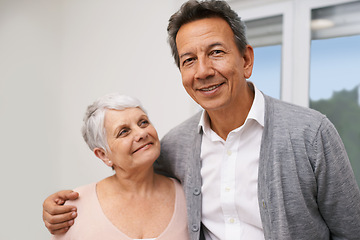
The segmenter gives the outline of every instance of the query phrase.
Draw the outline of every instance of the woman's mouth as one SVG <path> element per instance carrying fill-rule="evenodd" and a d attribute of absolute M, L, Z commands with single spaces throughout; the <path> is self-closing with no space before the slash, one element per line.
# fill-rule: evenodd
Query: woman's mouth
<path fill-rule="evenodd" d="M 135 153 L 140 150 L 145 149 L 146 149 L 153 143 L 148 143 L 144 145 L 143 145 L 134 151 L 133 153 Z"/>

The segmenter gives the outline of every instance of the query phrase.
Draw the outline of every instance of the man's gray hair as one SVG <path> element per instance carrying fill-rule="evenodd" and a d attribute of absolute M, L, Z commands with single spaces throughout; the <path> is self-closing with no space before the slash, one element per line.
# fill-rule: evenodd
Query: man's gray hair
<path fill-rule="evenodd" d="M 179 30 L 183 25 L 194 21 L 203 19 L 208 18 L 218 17 L 224 19 L 228 23 L 234 34 L 234 40 L 240 53 L 243 55 L 248 42 L 246 38 L 246 28 L 244 22 L 240 18 L 236 12 L 231 9 L 227 2 L 217 0 L 201 1 L 189 0 L 183 4 L 179 10 L 170 17 L 168 27 L 167 29 L 168 33 L 168 41 L 170 45 L 173 57 L 177 66 L 180 67 L 179 56 L 176 44 L 176 37 Z"/>
<path fill-rule="evenodd" d="M 111 93 L 97 99 L 93 104 L 88 106 L 87 110 L 83 119 L 82 134 L 85 141 L 91 150 L 93 150 L 96 148 L 100 148 L 106 151 L 110 151 L 107 141 L 107 137 L 106 132 L 104 125 L 105 114 L 107 110 L 123 110 L 127 108 L 133 108 L 137 107 L 146 113 L 139 100 L 135 98 L 117 93 Z"/>

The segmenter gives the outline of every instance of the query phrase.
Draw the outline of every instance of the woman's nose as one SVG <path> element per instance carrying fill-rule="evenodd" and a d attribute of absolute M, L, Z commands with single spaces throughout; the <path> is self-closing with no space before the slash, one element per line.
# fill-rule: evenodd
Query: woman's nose
<path fill-rule="evenodd" d="M 147 133 L 146 129 L 142 128 L 138 128 L 135 133 L 135 141 L 139 141 L 146 138 L 148 135 L 148 131 Z"/>

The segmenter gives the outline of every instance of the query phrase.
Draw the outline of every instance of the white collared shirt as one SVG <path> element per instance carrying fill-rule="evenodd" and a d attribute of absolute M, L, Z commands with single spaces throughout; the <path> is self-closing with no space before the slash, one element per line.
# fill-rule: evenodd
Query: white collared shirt
<path fill-rule="evenodd" d="M 253 104 L 244 124 L 228 134 L 226 141 L 219 137 L 210 127 L 208 115 L 204 111 L 199 123 L 199 132 L 201 127 L 204 133 L 202 137 L 201 154 L 202 165 L 201 169 L 202 183 L 202 222 L 205 227 L 205 236 L 207 240 L 215 240 L 219 239 L 224 240 L 238 240 L 243 239 L 260 240 L 264 239 L 257 194 L 258 174 L 260 147 L 264 124 L 264 98 L 261 92 L 253 84 L 255 92 Z"/>

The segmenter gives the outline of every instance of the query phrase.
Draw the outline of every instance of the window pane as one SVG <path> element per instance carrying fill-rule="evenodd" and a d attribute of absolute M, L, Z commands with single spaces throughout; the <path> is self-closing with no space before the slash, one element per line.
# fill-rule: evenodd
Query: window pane
<path fill-rule="evenodd" d="M 249 80 L 253 82 L 258 88 L 266 94 L 275 98 L 280 98 L 281 80 L 281 45 L 277 45 L 273 46 L 260 47 L 254 48 L 254 52 L 255 58 L 254 67 L 252 76 Z"/>
<path fill-rule="evenodd" d="M 359 23 L 356 16 L 351 18 L 353 10 L 360 6 L 358 1 L 357 6 L 353 5 L 345 4 L 337 6 L 313 10 L 312 15 L 314 20 L 320 20 L 327 24 L 327 28 L 323 26 L 319 29 L 313 24 L 311 47 L 310 86 L 310 107 L 318 110 L 326 115 L 334 124 L 341 136 L 348 154 L 359 186 L 360 186 L 360 94 L 359 96 L 360 86 L 360 28 L 356 27 Z M 358 31 L 357 35 L 353 34 Z"/>
<path fill-rule="evenodd" d="M 280 98 L 281 80 L 281 54 L 282 32 L 282 16 L 274 16 L 271 17 L 247 21 L 245 23 L 247 27 L 247 37 L 249 42 L 254 48 L 254 54 L 255 56 L 253 73 L 251 78 L 249 80 L 253 82 L 258 88 L 266 94 L 275 98 Z"/>

